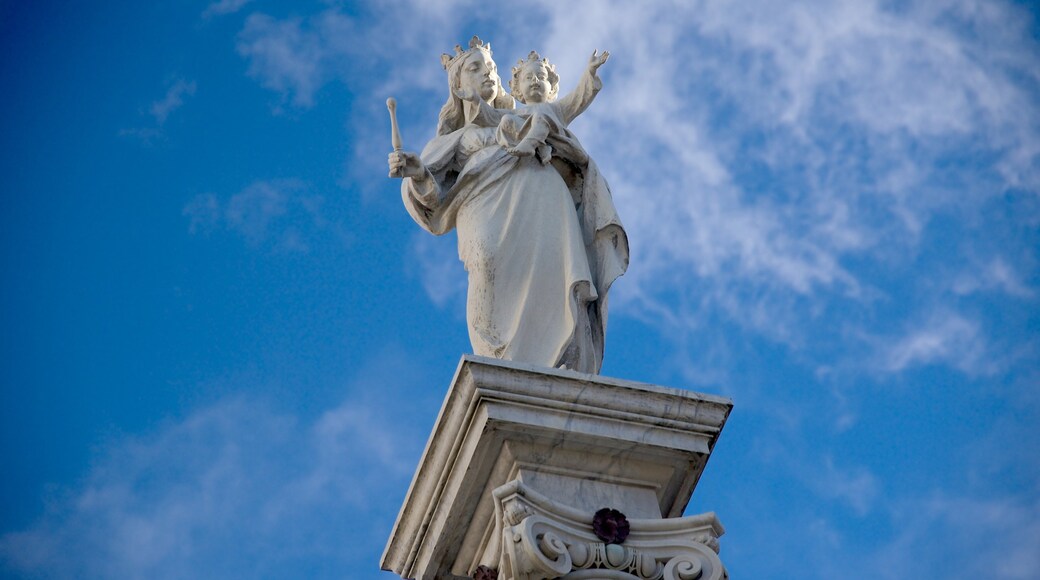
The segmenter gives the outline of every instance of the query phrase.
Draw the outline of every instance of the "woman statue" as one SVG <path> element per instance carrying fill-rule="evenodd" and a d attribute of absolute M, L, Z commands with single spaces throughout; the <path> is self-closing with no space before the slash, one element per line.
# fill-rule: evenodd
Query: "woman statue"
<path fill-rule="evenodd" d="M 457 229 L 459 255 L 468 273 L 467 320 L 475 354 L 598 374 L 602 364 L 607 313 L 607 294 L 612 282 L 628 268 L 628 244 L 605 180 L 566 125 L 588 105 L 602 84 L 595 72 L 608 56 L 595 54 L 577 90 L 559 100 L 558 107 L 544 114 L 525 114 L 525 108 L 505 114 L 515 103 L 502 87 L 489 45 L 474 37 L 466 51 L 457 46 L 454 55 L 441 56 L 448 76 L 449 94 L 438 120 L 437 136 L 428 143 L 421 155 L 397 150 L 389 156 L 390 175 L 403 178 L 402 195 L 407 211 L 420 226 L 436 236 Z M 538 136 L 539 154 L 520 153 L 525 121 Z M 513 76 L 525 74 L 523 61 Z"/>

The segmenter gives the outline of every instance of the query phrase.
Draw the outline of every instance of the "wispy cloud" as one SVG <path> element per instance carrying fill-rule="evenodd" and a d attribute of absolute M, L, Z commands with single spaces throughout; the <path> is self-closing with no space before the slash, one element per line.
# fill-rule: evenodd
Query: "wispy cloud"
<path fill-rule="evenodd" d="M 363 369 L 343 403 L 312 419 L 279 409 L 279 405 L 244 394 L 234 395 L 165 424 L 146 435 L 118 438 L 109 442 L 81 484 L 60 493 L 40 520 L 26 529 L 0 536 L 0 562 L 12 572 L 41 577 L 127 578 L 274 577 L 343 578 L 360 569 L 375 569 L 370 555 L 378 552 L 387 535 L 400 498 L 385 489 L 404 489 L 426 436 L 422 428 L 431 418 L 412 417 L 402 423 L 407 409 L 391 399 L 421 376 L 395 357 L 377 357 L 382 368 Z"/>
<path fill-rule="evenodd" d="M 120 135 L 134 137 L 147 144 L 151 144 L 164 137 L 163 126 L 171 114 L 183 106 L 186 97 L 193 96 L 197 88 L 197 84 L 194 80 L 189 81 L 181 78 L 176 78 L 171 83 L 163 97 L 151 103 L 147 110 L 147 114 L 154 120 L 154 125 L 120 130 Z"/>
<path fill-rule="evenodd" d="M 852 439 L 817 431 L 790 420 L 790 414 L 809 420 L 822 410 L 808 401 L 790 409 L 770 409 L 743 422 L 755 425 L 752 445 L 737 445 L 715 455 L 712 476 L 728 475 L 732 480 L 721 485 L 708 479 L 704 485 L 719 487 L 716 509 L 730 533 L 723 539 L 723 559 L 735 570 L 755 571 L 755 576 L 767 576 L 777 569 L 795 569 L 808 578 L 857 578 L 869 573 L 879 578 L 941 578 L 957 573 L 1004 579 L 1031 578 L 1038 563 L 1040 502 L 1037 498 L 1036 466 L 1027 459 L 1036 431 L 1036 404 L 1019 402 L 1021 416 L 1006 418 L 970 433 L 959 451 L 937 448 L 929 451 L 955 460 L 930 477 L 920 471 L 892 469 L 893 455 L 915 452 L 900 449 L 900 443 L 910 443 L 919 436 L 909 424 L 897 434 L 879 435 L 894 451 L 875 453 L 873 464 L 858 464 L 855 456 L 864 457 L 858 444 L 864 441 L 862 434 Z M 710 509 L 701 495 L 697 510 Z M 926 434 L 927 441 L 934 442 L 934 433 Z M 892 411 L 888 404 L 882 404 L 886 414 Z"/>
<path fill-rule="evenodd" d="M 248 63 L 248 74 L 265 87 L 279 94 L 283 102 L 302 108 L 314 106 L 318 92 L 330 83 L 341 82 L 356 91 L 373 91 L 381 104 L 388 95 L 409 91 L 442 89 L 444 82 L 437 57 L 474 33 L 470 31 L 460 37 L 457 14 L 480 7 L 474 2 L 448 0 L 435 2 L 369 3 L 357 8 L 367 13 L 363 24 L 336 6 L 306 17 L 278 18 L 260 13 L 250 15 L 238 36 L 236 50 Z M 386 45 L 389 38 L 393 38 L 392 47 Z M 504 5 L 503 10 L 508 13 L 512 8 Z"/>
<path fill-rule="evenodd" d="M 248 4 L 253 0 L 219 0 L 208 5 L 202 14 L 203 19 L 207 19 L 218 16 L 236 13 Z"/>
<path fill-rule="evenodd" d="M 615 56 L 603 70 L 607 88 L 574 127 L 609 177 L 633 244 L 632 269 L 618 285 L 617 309 L 642 311 L 670 331 L 704 333 L 707 325 L 729 324 L 808 354 L 843 336 L 849 325 L 863 326 L 880 299 L 893 293 L 934 293 L 956 322 L 931 325 L 932 335 L 917 334 L 911 355 L 891 358 L 889 368 L 902 370 L 926 360 L 968 371 L 982 364 L 977 345 L 987 342 L 984 328 L 968 324 L 945 288 L 934 288 L 925 273 L 964 264 L 965 247 L 920 256 L 922 248 L 947 234 L 935 219 L 950 216 L 971 228 L 957 235 L 986 237 L 995 224 L 979 225 L 976 216 L 1012 186 L 1039 190 L 1040 88 L 1035 70 L 1040 49 L 1023 24 L 1030 19 L 1012 4 L 933 4 L 895 9 L 881 2 L 740 3 L 703 2 L 695 7 L 680 2 L 638 6 L 607 2 L 579 12 L 546 2 L 546 36 L 530 39 L 558 61 L 566 83 L 578 74 L 591 47 L 609 47 Z M 1023 297 L 1026 289 L 1015 271 L 990 254 L 983 278 Z M 915 323 L 928 313 L 910 311 L 905 322 Z M 1035 254 L 1019 238 L 1013 251 Z M 970 276 L 976 261 L 960 267 Z"/>
<path fill-rule="evenodd" d="M 902 294 L 932 295 L 918 303 L 941 307 L 965 320 L 956 298 L 973 288 L 994 287 L 1024 299 L 1034 298 L 1027 281 L 1035 276 L 1035 250 L 1026 238 L 1007 240 L 1021 262 L 1006 262 L 1007 248 L 973 249 L 969 242 L 942 252 L 925 252 L 955 228 L 960 238 L 984 237 L 1010 219 L 1040 221 L 1033 203 L 1011 217 L 992 210 L 1010 188 L 1040 191 L 1040 75 L 1035 74 L 1040 48 L 1027 25 L 1031 16 L 1014 3 L 947 2 L 901 7 L 878 1 L 773 3 L 753 0 L 743 2 L 653 3 L 600 2 L 577 11 L 551 1 L 496 8 L 492 21 L 514 22 L 520 14 L 536 14 L 539 26 L 503 27 L 503 38 L 491 38 L 502 68 L 534 47 L 557 63 L 566 91 L 576 80 L 593 48 L 612 50 L 613 58 L 601 71 L 607 87 L 573 127 L 607 176 L 632 244 L 632 267 L 615 288 L 613 311 L 644 319 L 673 336 L 702 376 L 712 375 L 715 363 L 697 354 L 719 349 L 720 335 L 759 338 L 782 344 L 814 366 L 842 364 L 815 354 L 852 337 L 887 333 L 874 325 L 877 309 Z M 250 16 L 240 34 L 238 52 L 248 61 L 250 74 L 293 106 L 313 106 L 322 87 L 340 81 L 367 96 L 356 104 L 356 135 L 381 135 L 387 131 L 382 99 L 403 90 L 429 114 L 424 126 L 411 106 L 401 126 L 411 142 L 429 134 L 445 82 L 434 57 L 474 32 L 456 14 L 482 10 L 475 2 L 405 3 L 372 17 L 362 31 L 346 13 L 333 7 L 309 17 Z M 452 251 L 431 252 L 425 242 L 413 248 L 439 265 L 423 269 L 425 286 L 436 304 L 447 305 L 462 296 L 461 274 L 447 280 Z M 383 148 L 365 141 L 356 147 L 360 168 L 381 164 Z M 926 359 L 922 354 L 890 360 L 889 369 L 905 370 Z M 370 50 L 386 37 L 401 39 L 393 50 Z M 929 312 L 904 312 L 906 326 L 929 316 Z M 939 288 L 927 272 L 946 275 L 950 286 Z M 931 356 L 931 364 L 955 364 L 955 356 Z M 707 326 L 735 330 L 704 339 Z M 944 329 L 964 335 L 965 327 L 951 324 Z M 986 343 L 985 326 L 974 329 Z"/>
<path fill-rule="evenodd" d="M 429 298 L 440 308 L 452 307 L 464 315 L 464 298 L 466 294 L 467 274 L 459 261 L 455 244 L 451 243 L 455 236 L 451 235 L 446 239 L 433 238 L 425 232 L 416 232 L 413 236 L 412 245 L 414 268 Z"/>
<path fill-rule="evenodd" d="M 185 96 L 193 96 L 196 91 L 197 85 L 195 81 L 189 81 L 182 79 L 177 79 L 170 87 L 163 98 L 153 103 L 149 110 L 150 114 L 154 117 L 158 125 L 162 126 L 172 112 L 180 108 L 183 105 Z"/>
<path fill-rule="evenodd" d="M 189 221 L 189 232 L 193 234 L 206 234 L 219 229 L 225 229 L 239 235 L 251 246 L 272 245 L 276 250 L 292 253 L 305 253 L 309 251 L 308 241 L 312 236 L 301 227 L 319 231 L 328 226 L 322 210 L 324 201 L 321 196 L 311 193 L 306 183 L 297 179 L 280 179 L 254 182 L 239 192 L 224 200 L 211 193 L 197 195 L 183 208 L 182 213 Z"/>
<path fill-rule="evenodd" d="M 972 375 L 991 374 L 999 368 L 999 361 L 992 356 L 978 323 L 951 312 L 935 312 L 926 320 L 913 325 L 904 335 L 877 341 L 879 352 L 878 357 L 879 369 L 886 372 L 897 373 L 913 367 L 938 364 L 945 364 Z"/>
<path fill-rule="evenodd" d="M 888 542 L 870 558 L 874 561 L 887 563 L 884 568 L 878 570 L 881 578 L 940 577 L 957 574 L 1009 580 L 1033 578 L 1040 564 L 1040 502 L 1013 495 L 973 498 L 936 493 L 931 496 L 894 505 L 893 534 Z M 967 558 L 954 557 L 960 551 L 955 547 L 961 547 Z"/>
<path fill-rule="evenodd" d="M 809 443 L 807 432 L 821 426 L 808 424 L 812 415 L 822 408 L 814 405 L 785 406 L 781 403 L 768 408 L 744 409 L 758 415 L 763 424 L 748 449 L 744 462 L 762 466 L 762 471 L 772 474 L 764 478 L 805 489 L 812 494 L 814 504 L 820 506 L 821 512 L 827 513 L 835 506 L 850 511 L 860 519 L 876 512 L 885 482 L 871 467 L 850 462 L 847 458 L 836 457 L 826 442 Z"/>
<path fill-rule="evenodd" d="M 880 484 L 876 475 L 864 467 L 843 469 L 836 466 L 833 458 L 827 457 L 824 462 L 823 477 L 813 482 L 819 492 L 826 497 L 839 499 L 852 508 L 858 515 L 863 516 L 869 513 L 873 507 L 880 491 Z"/>
<path fill-rule="evenodd" d="M 962 271 L 954 282 L 952 289 L 956 294 L 967 295 L 987 291 L 1002 292 L 1018 298 L 1033 298 L 1036 294 L 1035 290 L 1027 285 L 1016 268 L 1010 264 L 1002 256 L 995 256 L 987 263 L 978 266 L 974 269 Z"/>
<path fill-rule="evenodd" d="M 1034 83 L 1016 81 L 1031 69 L 1036 49 L 1021 29 L 992 46 L 958 31 L 965 22 L 981 32 L 1000 19 L 1015 20 L 1011 6 L 978 15 L 949 10 L 891 11 L 876 3 L 727 4 L 707 2 L 695 10 L 656 4 L 654 8 L 611 6 L 577 15 L 554 9 L 546 51 L 566 55 L 576 45 L 616 47 L 606 83 L 624 83 L 623 90 L 608 92 L 588 112 L 590 134 L 602 165 L 625 169 L 615 191 L 636 245 L 632 281 L 650 290 L 637 296 L 653 299 L 662 278 L 725 302 L 737 284 L 755 299 L 739 298 L 733 317 L 764 307 L 784 322 L 783 311 L 799 296 L 838 302 L 863 298 L 867 283 L 847 263 L 864 259 L 890 262 L 894 252 L 914 252 L 933 211 L 970 210 L 1001 192 L 1006 185 L 975 166 L 957 170 L 939 161 L 965 147 L 1000 154 L 1008 164 L 1018 156 L 1005 152 L 1032 150 L 1038 141 Z M 637 146 L 621 146 L 610 136 L 621 134 Z M 956 189 L 949 185 L 950 171 L 959 171 Z M 1026 176 L 1034 167 L 1024 163 L 1016 173 Z M 702 279 L 706 288 L 679 281 Z M 1016 41 L 1025 55 L 1012 57 Z M 1031 186 L 1040 184 L 1034 171 Z"/>
<path fill-rule="evenodd" d="M 315 93 L 335 76 L 343 67 L 341 60 L 363 52 L 361 47 L 351 42 L 358 34 L 352 19 L 334 10 L 328 10 L 311 19 L 293 18 L 282 21 L 260 13 L 250 15 L 238 37 L 237 51 L 249 61 L 249 75 L 259 80 L 262 85 L 281 94 L 283 101 L 290 101 L 294 106 L 307 107 L 314 103 Z"/>
<path fill-rule="evenodd" d="M 854 542 L 828 518 L 800 513 L 780 527 L 767 526 L 766 532 L 778 537 L 797 539 L 779 541 L 780 547 L 796 553 L 801 552 L 796 546 L 812 545 L 821 548 L 799 556 L 797 561 L 778 553 L 772 561 L 797 567 L 804 576 L 816 578 L 852 578 L 865 576 L 882 579 L 919 578 L 940 578 L 956 575 L 983 577 L 998 580 L 1024 580 L 1033 578 L 1040 563 L 1040 523 L 1040 505 L 1020 496 L 1010 495 L 976 498 L 936 493 L 929 496 L 889 500 L 888 515 L 870 549 L 859 542 Z"/>

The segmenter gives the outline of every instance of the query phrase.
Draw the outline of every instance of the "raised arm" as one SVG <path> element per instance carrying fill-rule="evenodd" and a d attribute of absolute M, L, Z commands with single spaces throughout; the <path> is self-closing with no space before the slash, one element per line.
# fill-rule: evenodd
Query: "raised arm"
<path fill-rule="evenodd" d="M 597 74 L 598 69 L 609 59 L 609 52 L 605 51 L 599 54 L 595 49 L 589 60 L 588 66 L 575 89 L 558 100 L 556 104 L 564 122 L 568 124 L 588 107 L 602 87 L 602 81 Z"/>

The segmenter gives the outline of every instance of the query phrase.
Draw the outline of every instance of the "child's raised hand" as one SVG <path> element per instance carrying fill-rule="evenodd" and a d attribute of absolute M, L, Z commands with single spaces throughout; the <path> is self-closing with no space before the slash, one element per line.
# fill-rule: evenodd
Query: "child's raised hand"
<path fill-rule="evenodd" d="M 610 54 L 607 50 L 600 54 L 597 54 L 598 50 L 594 50 L 589 60 L 589 67 L 590 71 L 594 73 L 601 66 L 608 60 Z"/>

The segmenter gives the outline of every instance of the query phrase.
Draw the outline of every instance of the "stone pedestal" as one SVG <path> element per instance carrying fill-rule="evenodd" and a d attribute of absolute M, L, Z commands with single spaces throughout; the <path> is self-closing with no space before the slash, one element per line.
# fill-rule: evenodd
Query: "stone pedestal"
<path fill-rule="evenodd" d="M 468 579 L 481 565 L 499 571 L 499 580 L 529 578 L 718 579 L 727 577 L 717 554 L 722 527 L 712 513 L 680 518 L 732 407 L 729 399 L 603 377 L 467 355 L 460 363 L 385 550 L 380 566 L 409 579 Z M 597 536 L 592 524 L 595 513 L 602 508 L 613 508 L 625 514 L 631 531 L 623 541 Z"/>

